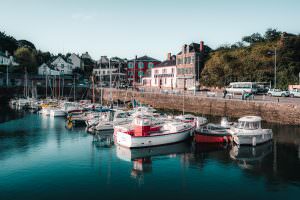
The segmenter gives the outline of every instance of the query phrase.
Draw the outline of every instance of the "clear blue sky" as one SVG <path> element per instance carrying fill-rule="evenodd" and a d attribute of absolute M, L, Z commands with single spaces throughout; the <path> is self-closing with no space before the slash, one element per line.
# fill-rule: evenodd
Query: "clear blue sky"
<path fill-rule="evenodd" d="M 19 39 L 26 39 L 34 43 L 38 49 L 55 53 L 64 53 L 71 52 L 80 53 L 88 51 L 94 59 L 98 59 L 102 55 L 132 58 L 136 55 L 141 56 L 146 54 L 159 59 L 165 59 L 167 52 L 177 53 L 183 44 L 204 40 L 206 44 L 214 48 L 223 44 L 232 43 L 240 40 L 242 36 L 257 32 L 263 33 L 268 27 L 299 34 L 300 0 L 247 0 L 166 0 L 0 0 L 0 30 Z"/>

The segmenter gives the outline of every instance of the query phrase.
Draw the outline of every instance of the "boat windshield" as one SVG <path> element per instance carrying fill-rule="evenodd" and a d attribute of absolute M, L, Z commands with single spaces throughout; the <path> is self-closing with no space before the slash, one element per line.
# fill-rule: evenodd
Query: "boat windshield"
<path fill-rule="evenodd" d="M 251 130 L 259 129 L 260 127 L 260 122 L 252 122 L 240 121 L 238 125 L 238 128 L 242 129 Z"/>

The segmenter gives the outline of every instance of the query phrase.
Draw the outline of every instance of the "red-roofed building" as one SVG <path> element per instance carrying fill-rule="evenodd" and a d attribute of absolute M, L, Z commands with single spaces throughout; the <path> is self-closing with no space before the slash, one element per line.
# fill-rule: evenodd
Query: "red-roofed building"
<path fill-rule="evenodd" d="M 162 63 L 158 60 L 147 56 L 144 56 L 137 58 L 128 61 L 127 66 L 127 79 L 129 83 L 133 84 L 134 82 L 137 83 L 141 83 L 142 78 L 144 77 L 148 70 L 154 67 L 160 63 Z"/>

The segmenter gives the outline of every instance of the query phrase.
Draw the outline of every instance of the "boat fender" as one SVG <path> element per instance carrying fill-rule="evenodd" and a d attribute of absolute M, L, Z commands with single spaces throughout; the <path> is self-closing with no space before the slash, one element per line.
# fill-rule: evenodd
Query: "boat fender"
<path fill-rule="evenodd" d="M 256 146 L 256 137 L 253 137 L 252 140 L 252 146 Z"/>

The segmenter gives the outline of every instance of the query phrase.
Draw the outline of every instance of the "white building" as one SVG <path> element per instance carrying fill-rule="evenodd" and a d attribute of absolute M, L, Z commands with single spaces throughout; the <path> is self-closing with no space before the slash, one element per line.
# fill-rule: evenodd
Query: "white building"
<path fill-rule="evenodd" d="M 69 61 L 73 64 L 72 67 L 73 70 L 77 68 L 81 68 L 81 69 L 83 68 L 83 64 L 81 58 L 74 53 L 72 53 L 68 58 Z"/>
<path fill-rule="evenodd" d="M 65 60 L 60 56 L 59 56 L 50 64 L 55 67 L 55 69 L 59 71 L 63 74 L 70 75 L 72 75 L 73 65 L 74 64 Z"/>
<path fill-rule="evenodd" d="M 18 66 L 19 64 L 15 62 L 13 56 L 9 56 L 8 52 L 4 53 L 3 54 L 0 50 L 0 66 L 2 65 L 7 66 L 11 65 L 14 66 Z"/>
<path fill-rule="evenodd" d="M 147 87 L 155 88 L 160 89 L 175 89 L 177 88 L 176 77 L 177 79 L 176 60 L 176 56 L 172 56 L 169 52 L 167 60 L 157 65 L 153 68 L 151 69 L 151 73 L 150 77 L 144 77 L 143 80 L 143 85 Z"/>
<path fill-rule="evenodd" d="M 47 76 L 51 75 L 49 76 L 54 75 L 61 75 L 61 72 L 52 68 L 47 65 L 48 64 L 43 63 L 42 65 L 38 67 L 38 75 L 49 75 Z"/>

